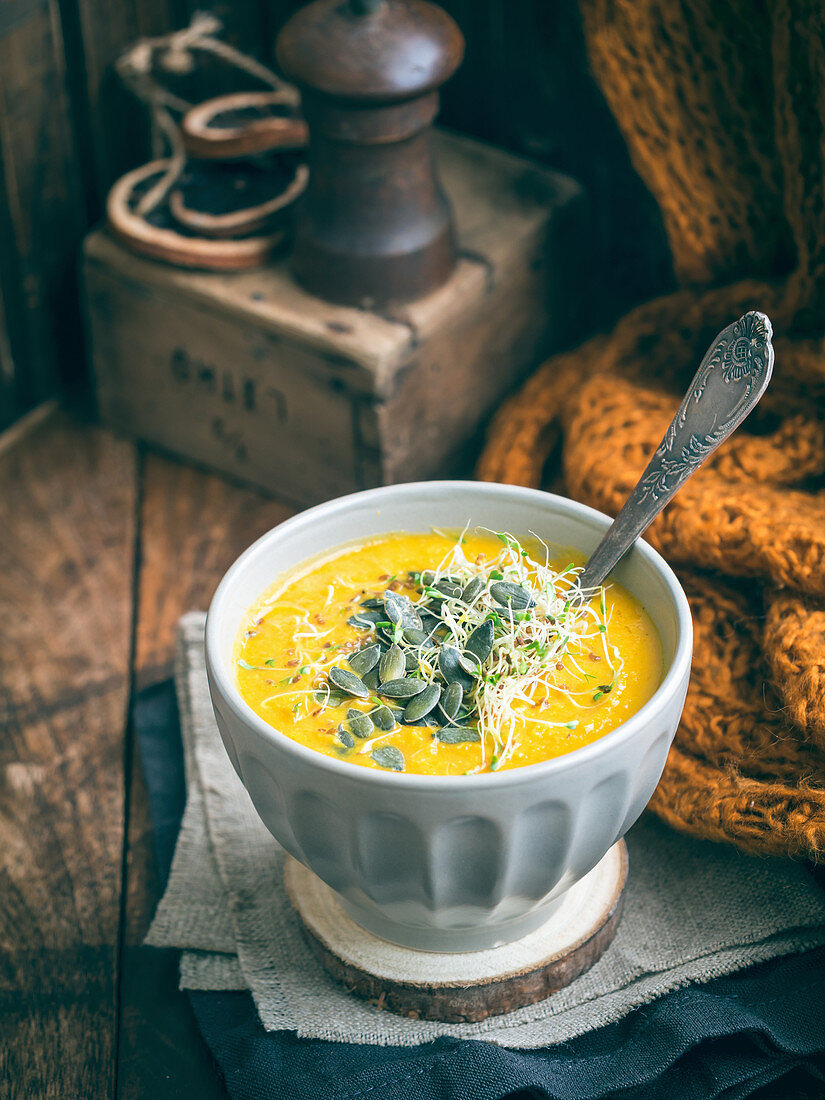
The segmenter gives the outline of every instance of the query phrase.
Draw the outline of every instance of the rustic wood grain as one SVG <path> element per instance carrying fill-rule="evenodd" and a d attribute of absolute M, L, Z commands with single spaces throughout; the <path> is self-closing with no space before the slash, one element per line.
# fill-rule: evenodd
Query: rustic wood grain
<path fill-rule="evenodd" d="M 175 618 L 185 608 L 205 605 L 223 568 L 249 541 L 289 513 L 285 506 L 155 455 L 146 457 L 138 508 L 133 448 L 92 427 L 81 427 L 53 409 L 45 409 L 0 437 L 0 795 L 0 1092 L 11 1100 L 68 1100 L 116 1096 L 125 1100 L 218 1099 L 226 1096 L 183 997 L 176 991 L 177 971 L 174 953 L 144 951 L 139 945 L 158 895 L 146 798 L 132 741 L 125 738 L 137 512 L 143 522 L 137 679 L 150 685 L 169 672 Z M 118 928 L 124 819 L 124 751 L 131 780 L 121 965 L 118 971 Z M 798 1100 L 819 1095 L 802 1073 L 764 1091 L 766 1096 Z"/>
<path fill-rule="evenodd" d="M 674 282 L 659 209 L 630 163 L 625 142 L 589 70 L 577 0 L 507 0 L 442 0 L 442 6 L 454 16 L 466 38 L 465 60 L 454 78 L 443 88 L 440 124 L 481 138 L 569 174 L 583 184 L 591 203 L 590 237 L 593 259 L 587 295 L 591 332 L 601 328 L 641 299 L 661 293 Z"/>
<path fill-rule="evenodd" d="M 0 293 L 5 305 L 1 339 L 0 425 L 57 389 L 61 372 L 78 373 L 82 368 L 76 295 L 73 282 L 78 235 L 100 216 L 106 191 L 116 177 L 149 158 L 146 113 L 118 83 L 111 62 L 137 35 L 162 33 L 185 24 L 199 4 L 194 0 L 116 0 L 103 6 L 91 0 L 9 0 L 0 6 L 0 177 L 8 176 L 8 196 L 0 183 Z M 467 37 L 466 61 L 444 89 L 441 124 L 471 134 L 569 173 L 584 183 L 592 199 L 591 227 L 596 246 L 589 300 L 591 328 L 599 327 L 628 306 L 673 284 L 667 250 L 657 206 L 631 166 L 622 137 L 588 70 L 576 0 L 510 0 L 443 0 Z M 270 63 L 275 33 L 305 0 L 224 0 L 206 6 L 225 20 L 227 40 Z M 250 82 L 214 65 L 200 85 L 203 96 L 241 90 Z M 15 386 L 6 384 L 12 362 Z"/>
<path fill-rule="evenodd" d="M 471 986 L 430 986 L 423 988 L 378 977 L 350 963 L 333 952 L 303 924 L 302 931 L 310 949 L 331 976 L 349 991 L 380 1008 L 408 1018 L 458 1023 L 477 1022 L 539 1002 L 568 985 L 596 963 L 614 939 L 621 916 L 622 901 L 618 898 L 613 909 L 605 917 L 604 922 L 591 937 L 564 957 L 528 973 L 514 975 Z"/>
<path fill-rule="evenodd" d="M 219 580 L 233 560 L 256 538 L 294 513 L 292 508 L 252 490 L 241 488 L 222 478 L 151 452 L 145 457 L 141 510 L 141 553 L 136 654 L 137 685 L 143 687 L 171 674 L 176 623 L 185 610 L 206 609 Z"/>
<path fill-rule="evenodd" d="M 3 962 L 0 971 L 0 1080 L 9 1090 L 4 1096 L 46 1099 L 109 1096 L 113 1087 L 121 868 L 124 817 L 123 738 L 129 681 L 136 492 L 133 448 L 96 429 L 79 427 L 58 413 L 20 435 L 0 455 L 0 729 L 0 940 Z"/>
<path fill-rule="evenodd" d="M 131 0 L 102 5 L 92 0 L 74 0 L 66 5 L 64 17 L 67 56 L 71 70 L 70 75 L 85 105 L 79 120 L 87 170 L 92 176 L 94 217 L 100 212 L 108 189 L 120 175 L 150 158 L 150 128 L 145 108 L 123 87 L 112 67 L 117 57 L 140 37 L 158 37 L 186 26 L 194 13 L 206 7 L 224 22 L 224 39 L 266 61 L 271 51 L 268 42 L 266 5 L 259 0 L 238 0 L 202 5 L 193 0 Z M 233 91 L 245 86 L 250 78 L 224 64 L 212 65 L 204 57 L 205 78 L 187 82 L 186 96 L 212 96 L 222 90 Z"/>
<path fill-rule="evenodd" d="M 379 313 L 323 303 L 296 285 L 285 259 L 251 272 L 234 274 L 188 272 L 139 259 L 100 231 L 87 237 L 85 271 L 90 336 L 101 416 L 110 426 L 305 505 L 382 483 L 449 476 L 470 469 L 480 427 L 497 404 L 552 347 L 565 346 L 574 334 L 579 253 L 574 241 L 581 218 L 580 190 L 573 181 L 468 139 L 439 134 L 436 147 L 445 191 L 454 202 L 461 259 L 446 284 L 425 298 Z"/>
<path fill-rule="evenodd" d="M 0 250 L 0 291 L 6 299 L 5 312 L 12 320 L 8 344 L 17 345 L 17 369 L 22 372 L 18 387 L 31 405 L 56 390 L 61 372 L 80 365 L 79 356 L 66 354 L 79 346 L 79 322 L 74 258 L 87 222 L 81 167 L 75 143 L 71 105 L 68 96 L 58 0 L 43 0 L 0 37 L 0 198 Z"/>
<path fill-rule="evenodd" d="M 459 1023 L 480 1021 L 536 1003 L 563 989 L 596 963 L 614 939 L 621 917 L 628 867 L 626 842 L 620 840 L 586 878 L 573 886 L 569 898 L 538 930 L 500 950 L 461 952 L 448 956 L 396 946 L 357 924 L 346 913 L 331 890 L 295 860 L 288 857 L 284 871 L 284 883 L 310 949 L 331 976 L 347 990 L 381 1008 L 409 1018 Z"/>
<path fill-rule="evenodd" d="M 140 560 L 135 668 L 137 685 L 144 689 L 171 675 L 176 621 L 185 610 L 206 607 L 221 576 L 237 555 L 261 534 L 292 514 L 286 506 L 209 474 L 151 453 L 145 456 L 142 475 Z M 136 754 L 131 775 L 124 939 L 120 1004 L 121 1016 L 118 1067 L 118 1100 L 138 1100 L 196 1096 L 201 1100 L 214 1100 L 225 1095 L 210 1055 L 199 1034 L 185 995 L 178 990 L 177 952 L 143 948 L 142 943 L 160 893 L 152 846 L 152 830 L 144 781 Z"/>
<path fill-rule="evenodd" d="M 113 63 L 138 37 L 162 35 L 178 27 L 180 15 L 174 0 L 140 0 L 102 5 L 91 0 L 75 0 L 65 6 L 64 29 L 70 80 L 84 106 L 78 121 L 86 171 L 89 177 L 91 218 L 99 217 L 107 190 L 120 174 L 150 158 L 150 129 L 146 110 L 124 86 L 114 72 Z"/>
<path fill-rule="evenodd" d="M 4 297 L 2 270 L 0 270 L 0 431 L 19 417 L 25 406 L 19 392 L 19 381 L 16 377 L 15 360 L 11 336 L 8 311 Z M 2 248 L 2 241 L 0 241 L 0 251 Z M 3 196 L 0 192 L 0 203 Z"/>
<path fill-rule="evenodd" d="M 23 369 L 25 358 L 25 316 L 22 306 L 14 232 L 7 192 L 5 171 L 0 170 L 0 430 L 7 427 L 38 399 L 30 393 L 32 387 L 37 388 L 38 380 L 34 374 Z M 0 169 L 2 169 L 2 146 L 0 146 Z"/>

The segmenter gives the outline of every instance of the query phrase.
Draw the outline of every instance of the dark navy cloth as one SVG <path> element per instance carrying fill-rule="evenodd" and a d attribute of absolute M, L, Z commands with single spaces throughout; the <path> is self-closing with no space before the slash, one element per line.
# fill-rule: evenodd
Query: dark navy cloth
<path fill-rule="evenodd" d="M 738 1100 L 794 1071 L 825 1083 L 825 948 L 760 965 L 735 975 L 675 991 L 604 1028 L 559 1045 L 537 1050 L 512 1050 L 489 1043 L 445 1038 L 412 1048 L 337 1043 L 298 1038 L 291 1031 L 265 1032 L 248 993 L 191 992 L 189 997 L 201 1031 L 221 1069 L 231 1100 L 501 1100 L 505 1097 L 549 1097 L 565 1100 L 642 1097 L 646 1100 Z M 185 800 L 182 752 L 173 685 L 169 682 L 139 694 L 133 713 L 149 794 L 159 868 L 164 880 L 168 874 Z"/>

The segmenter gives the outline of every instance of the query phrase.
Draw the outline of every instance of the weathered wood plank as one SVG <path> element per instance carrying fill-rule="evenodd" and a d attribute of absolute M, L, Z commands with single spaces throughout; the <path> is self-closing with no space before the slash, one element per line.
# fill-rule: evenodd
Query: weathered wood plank
<path fill-rule="evenodd" d="M 176 620 L 185 610 L 206 607 L 221 576 L 235 557 L 261 534 L 291 514 L 290 509 L 259 494 L 239 488 L 222 479 L 156 455 L 145 456 L 142 482 L 140 560 L 135 670 L 137 687 L 145 688 L 171 675 Z M 141 947 L 160 892 L 154 861 L 148 805 L 140 766 L 136 759 L 132 775 L 123 967 L 122 971 L 118 1100 L 199 1096 L 200 1100 L 216 1100 L 224 1094 L 209 1054 L 198 1033 L 185 996 L 177 990 L 177 954 Z"/>
<path fill-rule="evenodd" d="M 174 0 L 137 0 L 133 3 L 118 3 L 102 5 L 91 0 L 75 0 L 75 4 L 67 6 L 65 20 L 70 83 L 85 109 L 80 120 L 80 138 L 87 167 L 92 178 L 92 209 L 95 220 L 99 215 L 108 189 L 118 176 L 150 158 L 149 125 L 147 111 L 122 84 L 112 68 L 116 58 L 139 37 L 165 34 L 178 26 L 178 12 Z"/>
<path fill-rule="evenodd" d="M 56 0 L 43 0 L 0 37 L 0 190 L 3 200 L 0 231 L 0 287 L 8 299 L 5 310 L 20 331 L 15 336 L 19 386 L 31 404 L 54 392 L 61 373 L 81 366 L 77 351 L 80 339 L 75 270 L 77 249 L 87 223 L 82 174 L 75 146 L 72 113 L 67 92 L 60 17 Z"/>
<path fill-rule="evenodd" d="M 623 137 L 589 69 L 577 0 L 507 0 L 440 0 L 457 21 L 466 38 L 465 61 L 443 90 L 440 124 L 480 138 L 568 173 L 583 185 L 591 201 L 590 240 L 580 239 L 594 249 L 594 262 L 587 298 L 591 331 L 606 324 L 641 299 L 658 294 L 673 284 L 672 268 L 659 210 L 631 164 Z"/>
<path fill-rule="evenodd" d="M 5 302 L 1 276 L 0 279 L 0 431 L 10 424 L 23 411 L 19 393 L 19 380 L 16 376 L 15 363 L 10 334 L 8 312 Z"/>
<path fill-rule="evenodd" d="M 0 143 L 0 431 L 11 424 L 28 406 L 33 399 L 27 392 L 36 378 L 29 380 L 21 368 L 25 358 L 25 333 L 24 314 L 10 206 L 6 189 L 6 178 L 2 166 L 2 146 Z"/>
<path fill-rule="evenodd" d="M 232 4 L 204 5 L 192 0 L 145 0 L 103 6 L 93 0 L 76 0 L 76 9 L 70 9 L 66 27 L 73 67 L 72 79 L 82 85 L 88 113 L 83 121 L 84 139 L 95 177 L 95 204 L 98 209 L 108 189 L 117 177 L 150 157 L 149 138 L 150 130 L 147 111 L 121 84 L 113 70 L 115 59 L 138 38 L 161 36 L 185 26 L 195 12 L 211 8 L 224 23 L 223 39 L 267 62 L 271 54 L 266 5 L 257 0 L 238 0 Z M 207 55 L 200 55 L 198 62 L 205 70 L 204 80 L 194 79 L 186 98 L 197 99 L 199 90 L 205 96 L 250 86 L 250 77 L 223 63 L 210 64 Z M 257 82 L 251 81 L 251 87 L 261 87 Z"/>
<path fill-rule="evenodd" d="M 293 508 L 253 490 L 243 489 L 225 479 L 156 454 L 145 456 L 141 510 L 141 558 L 139 579 L 136 654 L 137 685 L 144 686 L 171 675 L 175 631 L 178 618 L 187 610 L 206 608 L 222 575 L 235 558 L 260 535 L 295 513 Z"/>
<path fill-rule="evenodd" d="M 98 401 L 102 416 L 119 430 L 139 433 L 145 440 L 248 481 L 292 491 L 296 500 L 317 500 L 344 493 L 359 483 L 360 457 L 351 401 L 329 365 L 301 346 L 293 347 L 279 336 L 227 317 L 221 309 L 209 308 L 154 285 L 140 286 L 122 280 L 112 271 L 88 265 L 86 283 L 94 321 L 94 367 L 99 380 Z"/>
<path fill-rule="evenodd" d="M 446 284 L 421 300 L 395 307 L 385 315 L 322 303 L 295 284 L 285 259 L 245 274 L 194 273 L 138 259 L 99 231 L 86 238 L 85 285 L 99 407 L 104 421 L 125 432 L 303 504 L 392 481 L 448 476 L 469 465 L 465 458 L 485 417 L 550 347 L 565 345 L 572 337 L 580 262 L 574 239 L 581 221 L 578 187 L 573 181 L 468 139 L 443 134 L 438 137 L 439 162 L 446 192 L 454 201 L 462 258 Z"/>
<path fill-rule="evenodd" d="M 272 65 L 274 43 L 270 27 L 269 1 L 265 3 L 260 0 L 233 0 L 232 4 L 221 1 L 205 5 L 197 0 L 177 0 L 181 6 L 178 26 L 185 25 L 195 12 L 209 10 L 222 20 L 223 27 L 222 38 L 237 48 L 252 55 L 267 65 Z M 210 95 L 252 87 L 261 88 L 259 84 L 240 71 L 224 66 L 214 66 L 209 75 L 211 79 Z M 211 87 L 216 89 L 213 93 Z"/>
<path fill-rule="evenodd" d="M 113 1093 L 117 967 L 124 809 L 123 742 L 129 683 L 136 486 L 133 448 L 98 430 L 80 427 L 59 412 L 22 433 L 0 452 L 0 785 L 0 1079 L 11 1090 L 3 1095 L 28 1098 L 103 1097 Z"/>

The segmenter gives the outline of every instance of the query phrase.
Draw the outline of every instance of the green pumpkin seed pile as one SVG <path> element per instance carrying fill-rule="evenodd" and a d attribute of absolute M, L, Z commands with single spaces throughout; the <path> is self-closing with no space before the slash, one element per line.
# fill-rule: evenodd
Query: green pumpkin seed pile
<path fill-rule="evenodd" d="M 555 668 L 571 640 L 599 640 L 615 681 L 615 652 L 608 651 L 604 589 L 598 611 L 576 586 L 577 567 L 556 571 L 532 558 L 512 535 L 497 534 L 505 548 L 492 562 L 467 561 L 460 540 L 440 570 L 409 573 L 406 587 L 410 595 L 389 588 L 364 599 L 347 621 L 364 643 L 341 664 L 331 668 L 315 696 L 322 707 L 350 705 L 334 736 L 341 755 L 369 754 L 377 766 L 401 772 L 407 767 L 402 751 L 390 741 L 401 724 L 431 727 L 434 752 L 439 744 L 479 743 L 481 761 L 471 772 L 500 767 L 515 748 L 514 701 L 532 702 L 531 690 Z M 578 723 L 543 723 L 574 728 Z"/>

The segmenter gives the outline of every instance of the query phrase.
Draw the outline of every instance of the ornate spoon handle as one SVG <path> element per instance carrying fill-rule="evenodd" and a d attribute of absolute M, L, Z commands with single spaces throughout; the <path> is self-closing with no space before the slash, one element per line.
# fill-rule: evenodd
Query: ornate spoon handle
<path fill-rule="evenodd" d="M 755 407 L 767 387 L 773 367 L 772 325 L 765 314 L 752 310 L 720 332 L 706 354 L 670 426 L 642 476 L 578 578 L 582 588 L 598 587 L 627 551 L 684 483 L 733 432 Z"/>

